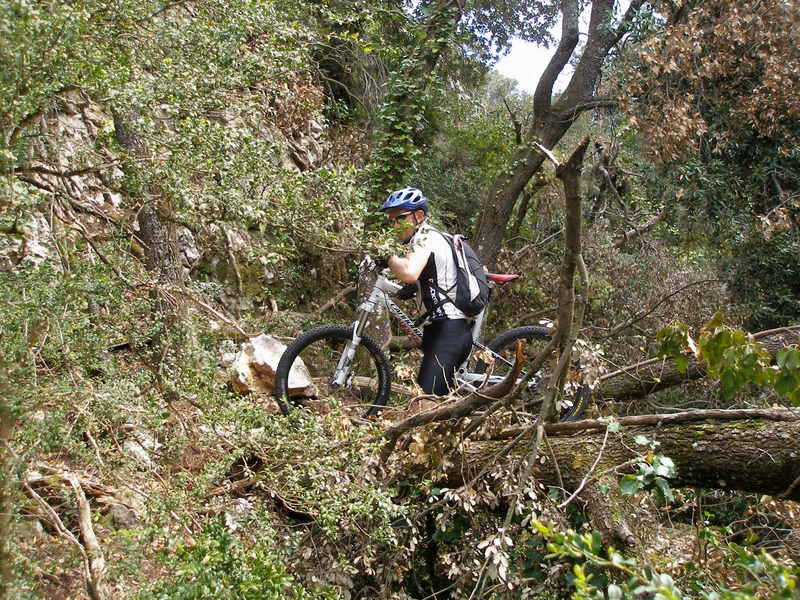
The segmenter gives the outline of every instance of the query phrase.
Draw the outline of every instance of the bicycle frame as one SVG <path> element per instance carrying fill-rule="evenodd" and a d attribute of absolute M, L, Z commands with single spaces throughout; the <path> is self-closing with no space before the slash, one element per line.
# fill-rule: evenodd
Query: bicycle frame
<path fill-rule="evenodd" d="M 403 287 L 389 280 L 380 272 L 367 299 L 357 308 L 357 317 L 353 324 L 353 336 L 344 348 L 331 381 L 331 386 L 342 386 L 350 384 L 350 365 L 354 357 L 370 314 L 378 312 L 382 303 L 386 306 L 390 314 L 398 321 L 400 326 L 418 346 L 422 344 L 422 331 L 415 323 L 390 297 L 395 295 Z M 483 385 L 496 383 L 502 380 L 502 376 L 471 372 L 468 367 L 472 354 L 476 348 L 492 356 L 495 361 L 500 361 L 511 367 L 511 362 L 492 351 L 480 341 L 489 303 L 485 307 L 476 317 L 472 329 L 472 350 L 467 358 L 456 371 L 455 378 L 456 387 L 465 387 L 472 392 Z M 374 269 L 376 263 L 367 255 L 361 263 L 361 268 Z M 538 379 L 534 377 L 529 385 L 536 385 Z M 492 289 L 494 285 L 490 280 L 489 285 Z M 523 371 L 520 376 L 525 376 Z"/>

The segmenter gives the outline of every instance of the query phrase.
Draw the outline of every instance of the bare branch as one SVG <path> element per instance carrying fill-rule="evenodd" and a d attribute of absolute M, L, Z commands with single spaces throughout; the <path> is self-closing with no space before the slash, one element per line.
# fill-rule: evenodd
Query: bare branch
<path fill-rule="evenodd" d="M 579 28 L 578 21 L 579 13 L 577 0 L 565 0 L 562 4 L 562 32 L 559 45 L 549 62 L 538 83 L 535 91 L 533 104 L 536 117 L 539 118 L 551 108 L 553 88 L 557 79 L 567 64 L 578 43 L 579 37 Z"/>
<path fill-rule="evenodd" d="M 561 116 L 562 120 L 569 122 L 573 121 L 583 112 L 600 108 L 614 108 L 618 107 L 618 101 L 611 98 L 596 98 L 576 103 L 563 112 Z"/>
<path fill-rule="evenodd" d="M 243 294 L 243 286 L 241 274 L 233 248 L 233 244 L 230 233 L 227 227 L 223 224 L 221 227 L 223 232 L 226 244 L 226 250 L 230 264 L 234 272 L 237 292 L 241 295 Z"/>
<path fill-rule="evenodd" d="M 27 115 L 16 125 L 12 129 L 9 136 L 7 145 L 13 145 L 22 131 L 42 115 L 47 108 L 46 106 L 36 109 Z M 51 97 L 47 98 L 47 102 L 51 101 L 53 97 L 57 96 L 59 94 L 72 91 L 80 90 L 79 86 L 69 85 L 56 90 L 52 93 Z"/>
<path fill-rule="evenodd" d="M 318 310 L 317 308 L 316 314 L 319 315 L 327 310 L 331 307 L 338 304 L 345 297 L 349 294 L 356 292 L 356 286 L 352 285 L 345 288 L 338 293 L 332 298 L 325 302 Z"/>
<path fill-rule="evenodd" d="M 522 142 L 522 127 L 515 113 L 510 106 L 506 98 L 503 98 L 503 102 L 509 114 L 515 133 L 515 143 L 518 147 Z"/>
<path fill-rule="evenodd" d="M 393 450 L 397 440 L 401 434 L 414 428 L 428 423 L 445 421 L 463 417 L 488 404 L 492 401 L 504 396 L 511 390 L 525 360 L 523 343 L 521 339 L 517 344 L 516 355 L 514 366 L 502 381 L 485 389 L 473 392 L 463 399 L 437 407 L 433 409 L 416 414 L 392 425 L 385 430 L 383 436 L 387 441 L 381 453 L 381 457 L 384 463 Z"/>
<path fill-rule="evenodd" d="M 669 210 L 665 207 L 656 215 L 641 225 L 630 230 L 624 232 L 615 238 L 611 245 L 614 248 L 620 248 L 628 241 L 636 238 L 651 230 L 657 225 L 663 221 L 669 213 Z M 612 184 L 611 189 L 617 194 L 616 190 Z M 611 183 L 609 177 L 609 185 Z M 608 177 L 607 171 L 605 174 Z"/>
<path fill-rule="evenodd" d="M 688 288 L 696 285 L 708 283 L 725 283 L 724 280 L 716 279 L 708 279 L 691 282 L 683 286 L 663 297 L 655 304 L 641 311 L 626 321 L 615 327 L 607 334 L 596 339 L 605 339 L 614 335 L 644 318 L 656 310 L 656 308 L 674 296 Z"/>
<path fill-rule="evenodd" d="M 9 170 L 0 171 L 0 176 L 13 176 L 19 174 L 41 174 L 67 178 L 76 176 L 80 176 L 104 170 L 111 166 L 118 164 L 119 160 L 110 162 L 68 171 L 60 171 L 41 166 L 34 166 L 18 168 L 13 168 Z"/>
<path fill-rule="evenodd" d="M 122 273 L 99 249 L 81 221 L 73 216 L 68 217 L 57 210 L 54 214 L 65 223 L 71 226 L 74 231 L 78 232 L 89 245 L 97 256 L 106 266 L 110 268 L 120 281 L 128 288 L 133 289 L 137 287 L 126 278 Z"/>
<path fill-rule="evenodd" d="M 76 477 L 72 473 L 65 472 L 61 475 L 69 482 L 75 494 L 78 506 L 78 518 L 81 534 L 86 550 L 86 566 L 88 577 L 87 585 L 90 597 L 94 600 L 101 600 L 107 596 L 105 588 L 105 577 L 106 565 L 102 550 L 93 529 L 91 521 L 91 512 L 84 492 Z"/>
<path fill-rule="evenodd" d="M 553 153 L 538 142 L 533 140 L 532 144 L 538 149 L 553 163 L 556 168 L 560 167 L 560 163 Z"/>
<path fill-rule="evenodd" d="M 624 37 L 630 30 L 634 20 L 635 19 L 645 0 L 633 0 L 629 5 L 616 31 L 614 36 L 609 38 L 607 48 L 610 49 Z"/>

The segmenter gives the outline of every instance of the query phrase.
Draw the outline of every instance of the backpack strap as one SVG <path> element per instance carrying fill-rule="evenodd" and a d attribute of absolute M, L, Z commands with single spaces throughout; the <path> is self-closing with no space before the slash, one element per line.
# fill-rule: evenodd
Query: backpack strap
<path fill-rule="evenodd" d="M 458 282 L 458 277 L 456 273 L 456 280 L 452 287 L 446 290 L 442 288 L 435 283 L 431 283 L 427 284 L 439 293 L 444 298 L 439 300 L 438 304 L 425 313 L 414 322 L 418 325 L 426 320 L 434 312 L 440 308 L 446 303 L 452 303 L 455 307 L 455 301 L 449 294 L 456 289 Z M 433 227 L 430 227 L 431 230 L 437 232 L 444 238 L 451 250 L 456 271 L 458 270 L 458 259 L 454 241 L 454 236 L 441 231 Z"/>

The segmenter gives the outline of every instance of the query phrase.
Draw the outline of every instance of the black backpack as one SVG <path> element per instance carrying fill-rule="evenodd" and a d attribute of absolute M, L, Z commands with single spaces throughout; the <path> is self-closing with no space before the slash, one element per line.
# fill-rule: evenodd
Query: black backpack
<path fill-rule="evenodd" d="M 485 269 L 474 251 L 463 236 L 457 234 L 453 235 L 438 231 L 448 242 L 451 248 L 456 267 L 455 295 L 452 288 L 446 291 L 440 289 L 453 303 L 459 309 L 468 317 L 472 317 L 478 314 L 486 306 L 489 296 L 489 289 Z"/>

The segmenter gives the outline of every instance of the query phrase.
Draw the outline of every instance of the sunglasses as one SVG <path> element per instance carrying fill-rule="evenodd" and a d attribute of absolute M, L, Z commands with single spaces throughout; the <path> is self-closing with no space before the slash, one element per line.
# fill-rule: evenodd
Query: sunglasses
<path fill-rule="evenodd" d="M 395 224 L 399 221 L 405 219 L 408 215 L 412 215 L 415 213 L 412 211 L 406 211 L 408 212 L 401 213 L 393 217 L 389 217 L 388 220 L 391 225 Z"/>

